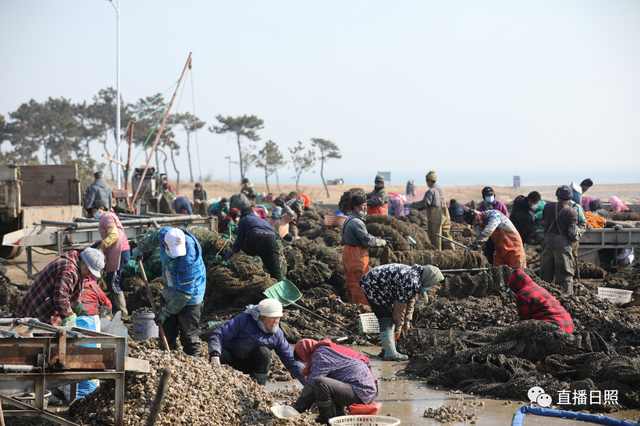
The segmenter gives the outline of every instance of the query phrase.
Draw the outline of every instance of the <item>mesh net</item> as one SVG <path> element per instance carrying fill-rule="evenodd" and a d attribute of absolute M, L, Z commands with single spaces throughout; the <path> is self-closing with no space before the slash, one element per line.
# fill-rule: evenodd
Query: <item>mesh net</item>
<path fill-rule="evenodd" d="M 371 235 L 382 238 L 387 238 L 394 250 L 401 251 L 408 251 L 410 248 L 408 243 L 398 231 L 390 226 L 385 225 L 380 223 L 366 223 L 367 230 Z"/>
<path fill-rule="evenodd" d="M 417 264 L 422 265 L 432 265 L 442 269 L 459 269 L 486 268 L 490 266 L 483 254 L 469 250 L 446 250 L 442 251 L 432 250 L 410 251 L 395 251 L 391 250 L 386 246 L 380 258 L 382 264 L 398 263 L 409 265 Z"/>
<path fill-rule="evenodd" d="M 350 214 L 351 210 L 352 210 L 351 205 L 351 200 L 354 195 L 360 195 L 366 198 L 366 194 L 364 189 L 360 188 L 352 188 L 344 192 L 339 201 L 338 205 L 340 210 L 346 215 Z"/>
<path fill-rule="evenodd" d="M 617 221 L 640 221 L 640 213 L 638 213 L 630 211 L 622 211 L 620 212 L 609 212 L 609 214 L 612 220 Z"/>
<path fill-rule="evenodd" d="M 367 216 L 367 224 L 376 223 L 388 226 L 396 230 L 402 237 L 405 241 L 411 236 L 416 242 L 414 249 L 417 250 L 421 250 L 430 248 L 433 249 L 428 238 L 426 231 L 418 226 L 411 226 L 410 224 L 400 220 L 398 216 L 380 215 Z"/>

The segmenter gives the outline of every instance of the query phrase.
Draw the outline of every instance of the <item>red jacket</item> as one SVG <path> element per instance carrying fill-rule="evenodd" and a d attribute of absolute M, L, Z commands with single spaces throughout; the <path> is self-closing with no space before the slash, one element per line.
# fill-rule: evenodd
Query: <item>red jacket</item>
<path fill-rule="evenodd" d="M 88 313 L 91 315 L 99 315 L 99 307 L 106 306 L 112 310 L 112 304 L 97 283 L 91 275 L 84 277 L 82 295 L 81 293 L 80 299 Z"/>
<path fill-rule="evenodd" d="M 516 296 L 517 309 L 521 320 L 540 320 L 550 322 L 555 324 L 569 334 L 573 332 L 574 325 L 570 316 L 557 300 L 547 291 L 538 285 L 518 267 L 511 275 L 509 280 L 508 287 Z"/>

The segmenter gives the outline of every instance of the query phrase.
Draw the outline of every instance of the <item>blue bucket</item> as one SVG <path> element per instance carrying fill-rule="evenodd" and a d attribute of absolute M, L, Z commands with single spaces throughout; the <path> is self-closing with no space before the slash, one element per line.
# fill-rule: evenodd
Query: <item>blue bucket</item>
<path fill-rule="evenodd" d="M 155 324 L 154 319 L 155 317 L 153 313 L 144 313 L 134 312 L 132 316 L 133 330 L 133 341 L 139 341 L 146 340 L 150 338 L 159 336 L 158 326 Z"/>

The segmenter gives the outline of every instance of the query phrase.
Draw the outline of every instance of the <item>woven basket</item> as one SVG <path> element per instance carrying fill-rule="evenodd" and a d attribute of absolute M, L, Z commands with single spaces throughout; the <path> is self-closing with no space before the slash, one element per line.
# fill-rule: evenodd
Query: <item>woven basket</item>
<path fill-rule="evenodd" d="M 347 217 L 347 216 L 342 215 L 328 214 L 329 215 L 324 215 L 325 225 L 328 226 L 343 226 L 344 223 Z"/>

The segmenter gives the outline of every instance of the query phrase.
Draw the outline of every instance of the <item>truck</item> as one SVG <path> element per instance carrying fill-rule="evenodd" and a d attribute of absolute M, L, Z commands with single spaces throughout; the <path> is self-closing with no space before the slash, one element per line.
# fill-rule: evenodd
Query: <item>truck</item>
<path fill-rule="evenodd" d="M 66 165 L 34 165 L 30 166 L 0 165 L 0 243 L 6 234 L 39 224 L 43 220 L 67 222 L 76 217 L 81 217 L 83 213 L 81 187 L 77 165 L 73 164 Z M 17 257 L 22 251 L 24 247 L 0 245 L 0 258 L 11 259 Z"/>

